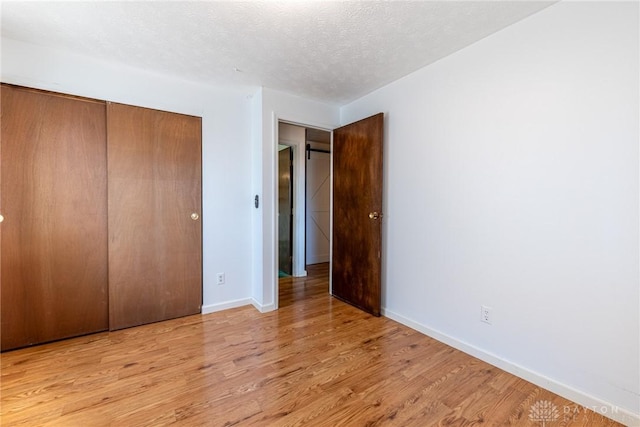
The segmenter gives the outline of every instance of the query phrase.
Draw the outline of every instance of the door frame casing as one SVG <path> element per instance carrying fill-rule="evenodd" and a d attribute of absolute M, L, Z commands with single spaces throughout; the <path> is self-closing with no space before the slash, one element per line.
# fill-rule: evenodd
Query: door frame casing
<path fill-rule="evenodd" d="M 296 228 L 300 220 L 304 230 L 305 212 L 305 190 L 304 183 L 306 171 L 305 156 L 305 146 L 304 142 L 298 150 L 294 149 L 294 237 L 293 268 L 295 272 L 298 261 L 304 263 L 305 233 L 297 233 L 301 236 L 296 237 Z M 273 196 L 272 203 L 272 220 L 270 226 L 274 237 L 272 242 L 270 262 L 275 273 L 268 278 L 270 280 L 263 285 L 272 292 L 273 309 L 277 310 L 279 306 L 278 261 L 278 233 L 277 206 L 279 194 L 277 180 L 271 179 Z M 272 138 L 271 149 L 274 154 L 270 157 L 272 161 L 271 169 L 275 174 L 278 170 L 278 162 L 277 155 L 279 140 L 279 122 L 307 128 L 313 128 L 326 131 L 331 133 L 331 147 L 333 147 L 333 127 L 326 124 L 309 121 L 287 115 L 272 112 Z M 333 194 L 331 189 L 330 218 L 330 233 L 332 229 L 333 221 L 332 215 L 333 207 Z M 330 180 L 333 176 L 333 166 L 331 162 Z M 297 243 L 300 237 L 303 244 Z M 333 243 L 330 238 L 330 246 Z M 330 260 L 332 255 L 330 248 Z M 295 167 L 297 161 L 299 166 Z M 300 214 L 298 209 L 302 209 Z M 297 253 L 301 251 L 301 256 Z M 302 185 L 299 184 L 302 179 Z"/>

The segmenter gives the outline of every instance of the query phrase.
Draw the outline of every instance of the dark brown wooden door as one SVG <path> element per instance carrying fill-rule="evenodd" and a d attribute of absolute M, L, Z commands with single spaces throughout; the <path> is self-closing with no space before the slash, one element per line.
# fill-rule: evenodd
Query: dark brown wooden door
<path fill-rule="evenodd" d="M 105 330 L 108 326 L 107 253 L 106 134 L 105 103 L 3 85 L 1 89 L 1 212 L 5 218 L 1 225 L 1 345 L 4 350 Z"/>
<path fill-rule="evenodd" d="M 333 235 L 332 258 L 332 294 L 338 298 L 379 317 L 381 302 L 381 243 L 382 197 L 383 133 L 384 115 L 381 113 L 376 115 L 334 130 L 333 137 Z"/>
<path fill-rule="evenodd" d="M 278 259 L 279 269 L 279 276 L 283 274 L 292 275 L 292 254 L 293 232 L 293 189 L 292 185 L 293 169 L 293 154 L 291 146 L 278 152 L 278 184 L 279 188 L 278 207 L 278 233 L 279 255 Z"/>
<path fill-rule="evenodd" d="M 201 118 L 113 103 L 108 103 L 108 204 L 109 226 L 109 286 L 110 326 L 112 330 L 200 313 L 202 300 L 201 163 Z"/>

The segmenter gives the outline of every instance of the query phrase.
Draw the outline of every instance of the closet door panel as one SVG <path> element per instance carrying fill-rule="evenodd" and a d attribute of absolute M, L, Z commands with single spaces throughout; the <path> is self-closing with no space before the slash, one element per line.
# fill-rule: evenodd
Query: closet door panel
<path fill-rule="evenodd" d="M 108 329 L 106 149 L 106 114 L 105 103 L 3 85 L 1 89 L 1 209 L 5 219 L 1 226 L 1 337 L 3 350 L 100 331 Z"/>
<path fill-rule="evenodd" d="M 108 106 L 108 181 L 110 326 L 112 330 L 199 313 L 202 301 L 202 260 L 201 199 L 201 118 L 113 103 Z"/>

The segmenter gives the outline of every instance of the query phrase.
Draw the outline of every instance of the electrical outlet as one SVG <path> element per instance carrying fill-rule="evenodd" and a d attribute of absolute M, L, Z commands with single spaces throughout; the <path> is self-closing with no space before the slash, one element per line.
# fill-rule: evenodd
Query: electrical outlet
<path fill-rule="evenodd" d="M 216 275 L 217 280 L 217 284 L 219 285 L 223 285 L 225 282 L 225 273 L 217 273 L 217 277 Z"/>
<path fill-rule="evenodd" d="M 481 316 L 480 320 L 485 323 L 490 324 L 492 324 L 492 309 L 493 308 L 482 305 L 481 308 Z"/>

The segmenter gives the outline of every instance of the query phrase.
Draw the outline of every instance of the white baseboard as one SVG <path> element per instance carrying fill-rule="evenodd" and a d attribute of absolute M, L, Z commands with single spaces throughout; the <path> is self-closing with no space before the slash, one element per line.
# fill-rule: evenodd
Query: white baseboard
<path fill-rule="evenodd" d="M 222 303 L 203 306 L 201 310 L 201 314 L 207 314 L 225 310 L 244 306 L 251 305 L 255 308 L 262 313 L 270 312 L 275 310 L 275 305 L 273 304 L 262 305 L 252 298 L 245 298 L 247 299 L 242 299 L 230 301 Z"/>
<path fill-rule="evenodd" d="M 254 299 L 250 299 L 250 303 L 259 311 L 262 313 L 273 311 L 276 309 L 275 304 L 271 304 L 263 305 L 259 303 Z"/>
<path fill-rule="evenodd" d="M 329 262 L 330 259 L 329 254 L 325 254 L 321 255 L 315 256 L 310 256 L 307 260 L 307 264 L 312 264 L 325 263 Z"/>
<path fill-rule="evenodd" d="M 202 306 L 201 313 L 203 314 L 207 314 L 220 311 L 229 309 L 253 304 L 253 301 L 250 297 L 245 299 L 235 300 L 217 304 Z"/>
<path fill-rule="evenodd" d="M 619 407 L 552 379 L 532 370 L 523 367 L 470 344 L 421 324 L 389 310 L 382 308 L 382 315 L 400 323 L 439 341 L 490 364 L 559 395 L 627 426 L 640 427 L 640 415 Z"/>

